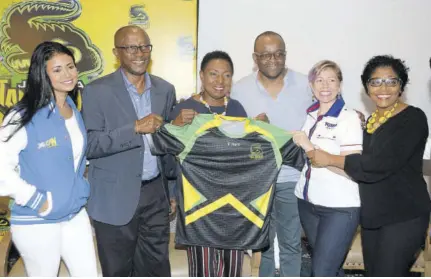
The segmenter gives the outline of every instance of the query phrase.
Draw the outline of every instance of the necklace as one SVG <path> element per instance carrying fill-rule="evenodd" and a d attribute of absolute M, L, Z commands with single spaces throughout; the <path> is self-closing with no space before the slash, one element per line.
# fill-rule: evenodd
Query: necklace
<path fill-rule="evenodd" d="M 393 105 L 392 109 L 391 109 L 385 112 L 384 113 L 378 120 L 378 124 L 376 127 L 375 125 L 377 121 L 377 114 L 378 110 L 377 110 L 374 112 L 372 114 L 366 126 L 367 128 L 367 132 L 370 134 L 374 133 L 377 128 L 382 124 L 386 122 L 387 120 L 393 116 L 393 113 L 398 105 L 398 102 Z"/>
<path fill-rule="evenodd" d="M 212 111 L 210 106 L 203 98 L 203 94 L 200 94 L 200 102 L 204 104 L 204 106 L 208 109 L 211 114 L 216 115 L 218 114 Z M 223 113 L 220 114 L 224 116 L 226 115 L 226 114 L 228 102 L 228 99 L 225 95 L 224 100 L 224 109 Z"/>

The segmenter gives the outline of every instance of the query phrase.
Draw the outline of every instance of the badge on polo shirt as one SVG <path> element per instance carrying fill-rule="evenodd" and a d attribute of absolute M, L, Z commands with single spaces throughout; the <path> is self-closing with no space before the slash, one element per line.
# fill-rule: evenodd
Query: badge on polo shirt
<path fill-rule="evenodd" d="M 325 122 L 325 127 L 330 130 L 331 130 L 337 127 L 337 123 L 333 123 Z"/>

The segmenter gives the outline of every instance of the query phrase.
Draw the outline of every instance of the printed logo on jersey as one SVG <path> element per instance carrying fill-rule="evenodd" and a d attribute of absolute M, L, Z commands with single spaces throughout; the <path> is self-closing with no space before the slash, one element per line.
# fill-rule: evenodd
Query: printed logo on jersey
<path fill-rule="evenodd" d="M 256 160 L 263 159 L 263 151 L 261 145 L 258 143 L 254 144 L 252 144 L 250 148 L 250 158 Z"/>

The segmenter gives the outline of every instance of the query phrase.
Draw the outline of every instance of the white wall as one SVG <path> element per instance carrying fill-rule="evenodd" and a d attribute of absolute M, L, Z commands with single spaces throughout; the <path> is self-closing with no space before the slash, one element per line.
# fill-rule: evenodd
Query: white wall
<path fill-rule="evenodd" d="M 287 66 L 303 73 L 307 73 L 314 63 L 322 59 L 331 59 L 338 63 L 342 69 L 344 76 L 343 94 L 346 101 L 350 106 L 368 113 L 366 109 L 369 104 L 368 98 L 362 93 L 360 77 L 365 62 L 375 54 L 390 54 L 404 59 L 410 68 L 410 83 L 407 88 L 406 97 L 407 102 L 421 108 L 426 112 L 431 124 L 431 71 L 429 67 L 429 59 L 431 55 L 431 0 L 425 0 L 223 0 L 199 0 L 198 60 L 198 69 L 202 58 L 207 52 L 218 49 L 226 51 L 231 55 L 235 66 L 234 80 L 237 80 L 251 72 L 253 68 L 252 56 L 254 39 L 260 33 L 267 30 L 276 31 L 282 35 L 287 45 Z"/>

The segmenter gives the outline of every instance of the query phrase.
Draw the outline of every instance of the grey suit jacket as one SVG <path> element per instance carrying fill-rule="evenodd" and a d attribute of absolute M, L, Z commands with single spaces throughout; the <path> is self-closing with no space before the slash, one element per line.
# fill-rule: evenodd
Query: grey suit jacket
<path fill-rule="evenodd" d="M 128 223 L 134 215 L 140 196 L 141 178 L 143 166 L 144 143 L 141 135 L 135 134 L 134 129 L 135 121 L 138 119 L 128 92 L 125 86 L 121 72 L 118 70 L 113 73 L 93 81 L 84 88 L 82 104 L 82 113 L 88 136 L 87 157 L 90 162 L 88 177 L 90 183 L 91 191 L 87 209 L 90 216 L 95 220 L 114 225 L 123 225 Z M 161 115 L 166 121 L 176 101 L 175 90 L 173 85 L 158 77 L 150 75 L 152 85 L 151 90 L 151 102 L 152 112 Z M 158 164 L 163 180 L 163 185 L 167 198 L 166 206 L 169 206 L 169 197 L 168 182 L 166 178 L 166 172 L 175 173 L 175 161 L 169 167 L 169 171 L 165 170 L 165 162 L 158 156 Z"/>

